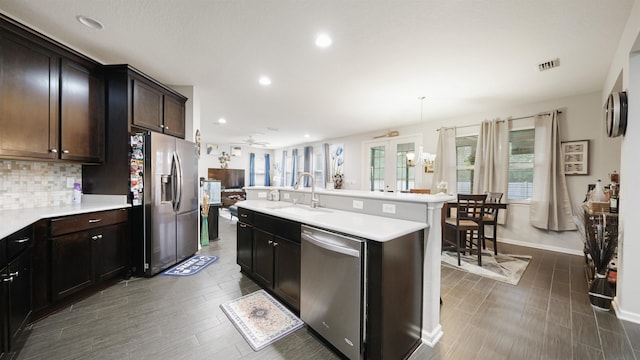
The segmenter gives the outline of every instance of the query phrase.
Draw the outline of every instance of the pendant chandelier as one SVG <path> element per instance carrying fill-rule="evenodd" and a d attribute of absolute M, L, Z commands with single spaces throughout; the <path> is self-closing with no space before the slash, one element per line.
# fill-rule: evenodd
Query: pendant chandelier
<path fill-rule="evenodd" d="M 410 167 L 415 167 L 418 163 L 425 167 L 425 172 L 433 172 L 433 169 L 436 155 L 424 152 L 424 147 L 421 145 L 418 152 L 418 157 L 416 160 L 416 154 L 413 150 L 406 153 L 407 161 L 407 165 Z M 423 107 L 425 96 L 417 97 L 421 102 L 421 109 L 420 122 L 422 125 L 422 135 L 424 136 L 423 110 Z"/>

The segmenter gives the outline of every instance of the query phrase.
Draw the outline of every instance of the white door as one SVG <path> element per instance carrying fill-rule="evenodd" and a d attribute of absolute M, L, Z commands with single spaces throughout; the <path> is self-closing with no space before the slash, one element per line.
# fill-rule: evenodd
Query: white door
<path fill-rule="evenodd" d="M 415 171 L 421 167 L 412 167 L 408 166 L 406 154 L 410 151 L 417 152 L 418 147 L 417 140 L 417 136 L 397 138 L 365 142 L 363 148 L 365 169 L 363 169 L 364 177 L 365 181 L 363 181 L 364 190 L 393 192 L 398 191 L 407 191 L 415 186 L 416 182 L 419 180 L 420 172 Z"/>

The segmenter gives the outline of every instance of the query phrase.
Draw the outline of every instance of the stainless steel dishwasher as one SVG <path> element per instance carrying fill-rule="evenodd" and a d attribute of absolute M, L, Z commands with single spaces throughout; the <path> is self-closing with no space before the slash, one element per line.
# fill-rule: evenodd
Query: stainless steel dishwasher
<path fill-rule="evenodd" d="M 303 225 L 301 237 L 301 297 L 300 314 L 303 321 L 341 352 L 350 359 L 361 359 L 364 350 L 365 320 L 365 267 L 366 241 Z"/>

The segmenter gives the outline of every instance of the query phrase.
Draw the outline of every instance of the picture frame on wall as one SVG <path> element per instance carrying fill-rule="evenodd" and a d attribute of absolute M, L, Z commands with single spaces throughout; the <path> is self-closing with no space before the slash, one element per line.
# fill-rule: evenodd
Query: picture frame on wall
<path fill-rule="evenodd" d="M 588 175 L 589 171 L 589 165 L 588 161 L 589 157 L 589 140 L 580 140 L 578 141 L 566 141 L 561 143 L 562 156 L 564 164 L 564 175 Z"/>

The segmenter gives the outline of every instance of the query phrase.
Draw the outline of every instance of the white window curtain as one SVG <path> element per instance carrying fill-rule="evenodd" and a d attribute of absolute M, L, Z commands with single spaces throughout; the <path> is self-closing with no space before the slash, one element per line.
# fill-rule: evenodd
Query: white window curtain
<path fill-rule="evenodd" d="M 441 182 L 447 182 L 447 193 L 454 193 L 456 188 L 457 181 L 456 142 L 456 128 L 440 128 L 437 149 L 437 156 L 435 161 L 432 188 L 432 193 L 437 192 L 437 185 Z"/>
<path fill-rule="evenodd" d="M 535 129 L 533 187 L 530 209 L 530 225 L 542 229 L 555 231 L 576 230 L 576 226 L 572 217 L 571 204 L 569 198 L 564 174 L 557 111 L 546 114 L 535 115 Z"/>
<path fill-rule="evenodd" d="M 480 131 L 477 142 L 476 155 L 474 169 L 473 187 L 472 192 L 476 194 L 481 194 L 487 192 L 498 192 L 503 193 L 503 199 L 507 199 L 509 168 L 509 123 L 506 121 L 495 119 L 491 121 L 487 120 L 482 122 Z M 506 210 L 499 211 L 498 224 L 504 224 L 506 220 Z"/>

